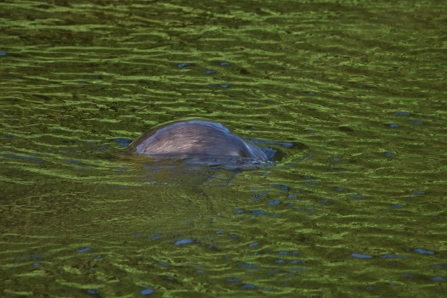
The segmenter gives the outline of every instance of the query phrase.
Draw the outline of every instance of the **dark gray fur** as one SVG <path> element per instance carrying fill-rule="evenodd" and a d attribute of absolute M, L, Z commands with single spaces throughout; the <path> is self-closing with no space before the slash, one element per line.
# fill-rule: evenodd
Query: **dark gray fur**
<path fill-rule="evenodd" d="M 202 120 L 188 120 L 184 121 L 176 122 L 152 129 L 133 142 L 130 146 L 131 150 L 137 153 L 153 156 L 161 156 L 173 157 L 177 156 L 186 158 L 200 155 L 212 157 L 253 159 L 263 161 L 267 161 L 268 159 L 265 153 L 259 148 L 250 142 L 246 141 L 239 137 L 230 133 L 228 129 L 221 124 Z"/>

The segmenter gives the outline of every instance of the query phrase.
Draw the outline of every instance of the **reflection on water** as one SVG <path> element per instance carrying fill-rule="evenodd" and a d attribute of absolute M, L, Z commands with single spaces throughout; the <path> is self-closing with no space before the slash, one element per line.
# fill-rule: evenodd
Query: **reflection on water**
<path fill-rule="evenodd" d="M 0 272 L 3 295 L 85 297 L 148 296 L 152 297 L 281 295 L 286 296 L 374 296 L 443 297 L 447 294 L 445 159 L 446 138 L 445 101 L 446 94 L 444 52 L 446 6 L 435 1 L 377 2 L 373 4 L 285 2 L 255 1 L 197 2 L 157 2 L 125 1 L 105 3 L 94 2 L 2 2 L 0 46 Z M 175 161 L 162 162 L 127 157 L 124 148 L 151 126 L 187 117 L 206 118 L 223 124 L 264 149 L 274 163 L 245 170 Z"/>

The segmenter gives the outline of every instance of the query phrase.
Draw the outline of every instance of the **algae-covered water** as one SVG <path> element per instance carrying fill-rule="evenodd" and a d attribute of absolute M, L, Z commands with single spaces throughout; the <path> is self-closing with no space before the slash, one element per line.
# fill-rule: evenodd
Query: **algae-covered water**
<path fill-rule="evenodd" d="M 30 296 L 37 297 L 239 297 L 243 296 L 310 297 L 447 297 L 447 58 L 447 4 L 437 1 L 91 1 L 0 1 L 0 292 L 2 297 Z M 277 150 L 276 161 L 260 168 L 242 170 L 193 164 L 179 161 L 160 163 L 126 154 L 127 144 L 155 125 L 184 118 L 203 118 L 218 122 L 271 151 Z"/>

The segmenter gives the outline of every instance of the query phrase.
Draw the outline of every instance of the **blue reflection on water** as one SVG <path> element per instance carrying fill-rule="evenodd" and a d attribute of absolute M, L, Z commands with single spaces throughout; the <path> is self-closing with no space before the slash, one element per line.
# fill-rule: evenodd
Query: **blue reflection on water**
<path fill-rule="evenodd" d="M 120 147 L 124 148 L 128 146 L 132 141 L 131 139 L 125 138 L 116 138 L 112 139 L 112 142 L 118 143 Z"/>
<path fill-rule="evenodd" d="M 352 253 L 351 256 L 355 258 L 365 259 L 369 259 L 373 257 L 372 256 L 365 254 L 356 253 Z"/>

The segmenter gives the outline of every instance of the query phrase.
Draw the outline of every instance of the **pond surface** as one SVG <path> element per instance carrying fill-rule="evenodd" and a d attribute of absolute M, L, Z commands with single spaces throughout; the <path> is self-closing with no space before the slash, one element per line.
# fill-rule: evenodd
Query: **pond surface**
<path fill-rule="evenodd" d="M 447 82 L 447 5 L 437 1 L 375 1 L 370 4 L 350 1 L 185 1 L 2 1 L 0 15 L 0 288 L 2 296 L 67 297 L 238 297 L 243 296 L 319 297 L 342 296 L 443 297 L 447 295 L 447 123 L 446 114 Z M 244 171 L 178 162 L 160 164 L 122 155 L 126 145 L 153 126 L 184 118 L 205 118 L 225 125 L 239 135 L 256 141 L 260 147 L 282 147 L 285 154 L 274 164 Z"/>

